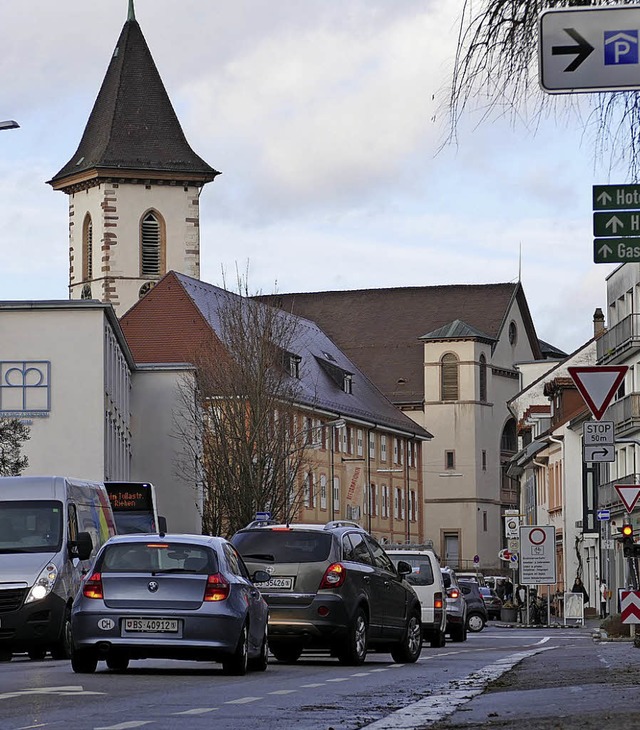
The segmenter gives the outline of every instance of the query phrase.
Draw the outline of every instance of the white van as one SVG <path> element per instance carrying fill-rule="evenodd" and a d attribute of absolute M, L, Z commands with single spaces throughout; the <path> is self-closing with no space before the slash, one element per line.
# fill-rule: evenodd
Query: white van
<path fill-rule="evenodd" d="M 98 548 L 116 532 L 114 519 L 106 489 L 102 483 L 50 476 L 46 477 L 0 477 L 0 660 L 9 661 L 14 653 L 26 652 L 31 659 L 42 659 L 48 650 L 55 659 L 68 658 L 70 651 L 70 609 L 82 578 Z"/>
<path fill-rule="evenodd" d="M 421 602 L 422 624 L 424 638 L 429 641 L 431 647 L 440 648 L 445 646 L 446 638 L 446 598 L 444 584 L 439 560 L 433 549 L 420 546 L 413 547 L 409 544 L 397 549 L 384 546 L 385 551 L 396 565 L 401 560 L 409 563 L 412 567 L 412 573 L 405 577 L 408 583 L 412 586 Z"/>

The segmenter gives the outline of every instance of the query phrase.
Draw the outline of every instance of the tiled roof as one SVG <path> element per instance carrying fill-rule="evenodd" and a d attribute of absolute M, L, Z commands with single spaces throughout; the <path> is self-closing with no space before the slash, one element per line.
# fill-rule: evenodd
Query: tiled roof
<path fill-rule="evenodd" d="M 421 403 L 424 398 L 423 335 L 449 326 L 456 320 L 464 322 L 471 332 L 482 333 L 485 338 L 495 341 L 500 335 L 512 302 L 517 299 L 524 318 L 525 328 L 535 357 L 541 357 L 536 336 L 522 287 L 518 282 L 476 285 L 454 285 L 280 294 L 263 299 L 276 302 L 285 310 L 314 320 L 360 369 L 364 371 L 393 402 L 400 404 Z"/>
<path fill-rule="evenodd" d="M 141 300 L 122 317 L 121 325 L 137 363 L 187 362 L 198 339 L 215 333 L 218 338 L 222 337 L 219 312 L 226 302 L 242 299 L 238 295 L 176 272 L 170 272 Z M 292 342 L 287 343 L 287 350 L 301 358 L 298 401 L 303 405 L 333 414 L 396 430 L 422 438 L 429 438 L 430 434 L 394 406 L 339 348 L 326 335 L 317 324 L 302 317 L 295 317 Z M 320 361 L 326 362 L 333 369 L 338 368 L 351 375 L 352 393 L 345 393 Z M 288 312 L 279 312 L 279 316 L 292 317 Z"/>
<path fill-rule="evenodd" d="M 203 183 L 212 180 L 219 173 L 193 152 L 186 139 L 138 23 L 135 19 L 128 19 L 123 28 L 77 151 L 69 161 L 49 182 L 57 188 L 66 179 L 91 170 L 113 170 L 146 172 L 149 177 L 161 173 L 165 176 L 189 175 Z"/>
<path fill-rule="evenodd" d="M 448 324 L 422 336 L 420 339 L 425 340 L 462 339 L 480 339 L 495 343 L 495 338 L 491 338 L 479 330 L 460 320 L 455 320 Z"/>

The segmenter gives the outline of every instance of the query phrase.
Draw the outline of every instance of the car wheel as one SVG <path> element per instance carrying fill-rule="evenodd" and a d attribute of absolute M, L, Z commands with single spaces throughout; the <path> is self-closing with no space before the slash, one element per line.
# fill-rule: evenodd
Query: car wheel
<path fill-rule="evenodd" d="M 457 625 L 452 628 L 450 633 L 452 642 L 463 642 L 467 640 L 467 633 L 466 624 Z"/>
<path fill-rule="evenodd" d="M 340 663 L 344 665 L 357 666 L 361 665 L 365 660 L 368 649 L 368 623 L 366 615 L 363 609 L 359 608 L 356 613 L 347 633 L 345 644 L 338 651 L 338 658 Z"/>
<path fill-rule="evenodd" d="M 246 674 L 248 666 L 248 630 L 245 623 L 241 631 L 237 646 L 233 654 L 227 659 L 223 661 L 223 668 L 225 673 L 236 676 L 242 676 Z"/>
<path fill-rule="evenodd" d="M 94 673 L 97 667 L 98 658 L 97 657 L 97 653 L 91 649 L 77 649 L 72 652 L 71 659 L 72 670 L 76 673 L 87 674 Z"/>
<path fill-rule="evenodd" d="M 266 629 L 263 639 L 259 656 L 249 660 L 249 668 L 254 671 L 266 671 L 268 664 L 268 658 L 269 650 L 267 634 Z"/>
<path fill-rule="evenodd" d="M 119 655 L 109 655 L 106 659 L 106 663 L 108 668 L 114 671 L 123 672 L 128 668 L 129 662 L 129 658 L 125 656 Z"/>
<path fill-rule="evenodd" d="M 33 648 L 28 651 L 29 658 L 33 661 L 40 661 L 44 659 L 46 655 L 46 649 L 39 647 Z"/>
<path fill-rule="evenodd" d="M 67 606 L 64 617 L 60 636 L 57 642 L 52 646 L 51 651 L 52 658 L 55 660 L 67 660 L 71 655 L 72 645 L 71 622 L 71 617 L 70 610 Z"/>
<path fill-rule="evenodd" d="M 412 663 L 417 661 L 421 653 L 423 637 L 422 628 L 419 614 L 415 613 L 410 615 L 402 641 L 395 647 L 391 650 L 391 656 L 396 663 Z"/>
<path fill-rule="evenodd" d="M 467 626 L 468 630 L 474 632 L 474 633 L 482 631 L 486 623 L 484 618 L 481 614 L 473 613 L 468 616 L 467 621 Z"/>
<path fill-rule="evenodd" d="M 278 661 L 285 663 L 295 663 L 302 653 L 302 644 L 295 642 L 283 642 L 285 643 L 272 644 L 270 646 L 270 651 Z"/>

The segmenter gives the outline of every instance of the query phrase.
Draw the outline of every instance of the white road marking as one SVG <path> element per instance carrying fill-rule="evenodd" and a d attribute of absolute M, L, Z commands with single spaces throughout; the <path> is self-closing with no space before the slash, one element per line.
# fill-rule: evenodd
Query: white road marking
<path fill-rule="evenodd" d="M 274 695 L 285 695 L 295 693 L 299 690 L 295 689 L 281 689 L 283 690 L 278 690 L 270 692 L 267 694 Z"/>
<path fill-rule="evenodd" d="M 434 723 L 453 713 L 460 706 L 468 702 L 476 696 L 482 693 L 488 682 L 496 679 L 524 659 L 538 653 L 552 649 L 553 647 L 542 648 L 515 653 L 486 666 L 462 680 L 456 682 L 457 689 L 443 692 L 437 695 L 432 695 L 405 707 L 373 723 L 366 726 L 367 730 L 413 730 L 418 727 L 425 727 Z"/>
<path fill-rule="evenodd" d="M 324 685 L 324 682 L 320 682 L 322 683 L 313 683 L 305 684 L 301 685 L 301 687 L 306 688 L 315 688 L 320 687 Z"/>
<path fill-rule="evenodd" d="M 368 672 L 370 673 L 385 672 L 388 671 L 391 667 L 386 667 L 384 668 L 373 669 Z"/>
<path fill-rule="evenodd" d="M 255 697 L 249 696 L 247 697 L 241 698 L 234 700 L 225 702 L 224 704 L 246 704 L 264 699 L 261 697 Z"/>
<path fill-rule="evenodd" d="M 5 699 L 9 699 L 29 695 L 49 695 L 53 694 L 65 696 L 73 696 L 102 695 L 107 694 L 103 692 L 85 691 L 82 686 L 62 686 L 60 687 L 53 687 L 31 688 L 0 694 L 0 700 Z"/>
<path fill-rule="evenodd" d="M 349 681 L 349 678 L 345 677 L 341 678 L 332 678 L 325 681 L 330 682 L 335 682 L 333 683 Z"/>
<path fill-rule="evenodd" d="M 194 708 L 189 710 L 177 712 L 171 714 L 178 715 L 199 715 L 204 714 L 218 710 L 220 708 L 214 707 L 212 708 Z"/>
<path fill-rule="evenodd" d="M 535 645 L 541 645 L 547 643 L 550 639 L 552 637 L 547 636 L 545 637 L 544 637 L 534 644 Z"/>
<path fill-rule="evenodd" d="M 127 730 L 131 728 L 139 727 L 150 723 L 153 721 L 129 721 L 110 726 L 97 727 L 93 730 Z"/>

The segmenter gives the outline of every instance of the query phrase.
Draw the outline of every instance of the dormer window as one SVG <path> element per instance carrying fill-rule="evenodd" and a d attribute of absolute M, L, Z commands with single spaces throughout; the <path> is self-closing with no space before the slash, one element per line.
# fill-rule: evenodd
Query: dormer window
<path fill-rule="evenodd" d="M 345 393 L 352 394 L 352 374 L 348 373 L 344 373 L 343 382 L 343 389 Z"/>
<path fill-rule="evenodd" d="M 300 377 L 300 369 L 301 357 L 296 355 L 290 355 L 289 360 L 289 371 L 291 376 L 297 379 L 301 378 Z"/>

